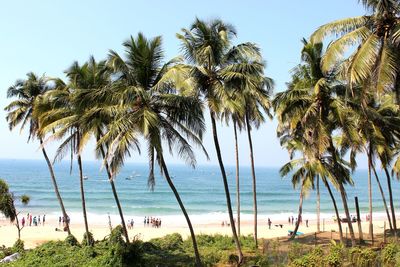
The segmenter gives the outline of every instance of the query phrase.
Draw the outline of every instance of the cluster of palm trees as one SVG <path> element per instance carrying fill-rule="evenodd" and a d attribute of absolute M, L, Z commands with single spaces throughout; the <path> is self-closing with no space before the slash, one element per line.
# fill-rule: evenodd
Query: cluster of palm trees
<path fill-rule="evenodd" d="M 273 103 L 279 123 L 278 135 L 291 156 L 291 161 L 282 167 L 281 175 L 291 174 L 293 185 L 301 188 L 300 199 L 305 191 L 317 184 L 317 197 L 319 197 L 319 179 L 323 182 L 329 193 L 335 208 L 341 239 L 343 235 L 336 203 L 331 189 L 331 185 L 339 191 L 348 223 L 352 244 L 355 245 L 355 237 L 349 214 L 349 208 L 346 197 L 345 184 L 354 185 L 350 174 L 356 167 L 356 154 L 364 153 L 368 157 L 369 235 L 373 235 L 372 191 L 371 176 L 374 175 L 386 210 L 387 219 L 391 230 L 397 237 L 397 229 L 391 184 L 391 174 L 398 174 L 400 129 L 399 96 L 400 77 L 399 52 L 400 22 L 400 2 L 392 0 L 363 0 L 362 3 L 370 14 L 363 16 L 338 20 L 321 26 L 311 36 L 309 41 L 303 40 L 304 45 L 301 55 L 302 62 L 294 68 L 291 81 L 287 90 L 276 95 Z M 386 176 L 390 207 L 390 212 L 376 168 L 378 161 Z M 328 37 L 332 41 L 323 50 L 323 40 Z"/>
<path fill-rule="evenodd" d="M 204 112 L 209 113 L 214 144 L 226 196 L 226 202 L 233 239 L 237 248 L 239 264 L 243 259 L 240 243 L 240 212 L 238 131 L 246 130 L 249 144 L 253 192 L 254 226 L 254 240 L 257 247 L 257 188 L 251 132 L 272 116 L 272 107 L 279 122 L 277 132 L 283 146 L 290 153 L 290 161 L 281 168 L 281 176 L 291 175 L 294 187 L 301 186 L 299 216 L 301 216 L 303 198 L 307 191 L 316 187 L 318 206 L 320 201 L 320 181 L 326 188 L 333 203 L 342 242 L 343 234 L 338 207 L 331 187 L 339 191 L 353 246 L 355 240 L 345 186 L 354 184 L 350 174 L 356 167 L 356 156 L 363 152 L 368 158 L 369 211 L 370 232 L 372 236 L 372 173 L 375 177 L 385 206 L 390 227 L 397 236 L 397 227 L 391 185 L 391 176 L 400 174 L 400 109 L 399 49 L 400 35 L 400 4 L 393 0 L 362 0 L 369 15 L 335 21 L 322 26 L 313 33 L 309 40 L 304 39 L 300 64 L 294 68 L 286 91 L 277 93 L 271 101 L 273 80 L 264 76 L 265 64 L 257 45 L 251 42 L 232 45 L 236 32 L 234 27 L 219 20 L 204 21 L 196 19 L 191 26 L 176 35 L 181 43 L 181 55 L 165 63 L 161 37 L 148 39 L 141 33 L 123 43 L 124 55 L 111 50 L 106 60 L 98 62 L 92 57 L 82 65 L 76 62 L 66 70 L 67 81 L 29 74 L 26 80 L 17 81 L 8 91 L 8 97 L 16 98 L 6 108 L 10 130 L 19 125 L 30 128 L 28 140 L 37 139 L 48 166 L 54 187 L 63 215 L 67 216 L 53 170 L 53 163 L 67 155 L 76 159 L 79 167 L 81 197 L 86 236 L 90 237 L 86 213 L 84 188 L 82 152 L 90 139 L 96 140 L 95 155 L 103 162 L 118 209 L 126 242 L 130 242 L 114 179 L 126 160 L 135 151 L 140 152 L 140 144 L 145 145 L 149 161 L 148 185 L 152 189 L 155 185 L 154 168 L 158 166 L 175 196 L 190 229 L 197 266 L 201 265 L 195 234 L 188 214 L 170 176 L 164 156 L 165 150 L 176 154 L 192 167 L 196 162 L 193 146 L 197 146 L 209 157 L 201 141 L 205 131 Z M 217 121 L 233 124 L 236 156 L 236 192 L 237 221 L 233 216 L 232 203 L 217 130 Z M 50 160 L 45 149 L 46 143 L 59 139 L 60 143 L 54 160 Z M 377 160 L 386 177 L 390 210 L 377 171 Z M 334 39 L 324 49 L 323 42 L 326 37 Z M 319 206 L 317 210 L 319 230 Z"/>
<path fill-rule="evenodd" d="M 197 146 L 209 157 L 201 141 L 205 131 L 204 112 L 209 112 L 216 152 L 226 195 L 227 207 L 234 240 L 237 247 L 240 263 L 243 258 L 238 237 L 240 233 L 240 210 L 238 210 L 238 231 L 235 224 L 228 184 L 217 132 L 217 121 L 233 122 L 236 137 L 237 130 L 246 129 L 249 141 L 254 197 L 254 240 L 257 245 L 257 221 L 256 176 L 254 164 L 251 130 L 260 126 L 266 114 L 270 117 L 270 95 L 273 85 L 272 79 L 264 77 L 264 62 L 258 46 L 252 43 L 232 44 L 236 32 L 234 27 L 219 20 L 205 21 L 196 19 L 192 25 L 177 35 L 181 43 L 182 55 L 165 63 L 161 37 L 148 39 L 141 33 L 123 43 L 124 55 L 110 50 L 106 61 L 97 61 L 92 57 L 82 65 L 75 61 L 65 72 L 67 80 L 36 75 L 29 72 L 26 80 L 19 80 L 8 89 L 8 97 L 16 98 L 5 108 L 10 129 L 20 126 L 21 130 L 28 126 L 29 140 L 37 139 L 47 163 L 56 194 L 64 217 L 68 218 L 57 183 L 52 164 L 68 155 L 71 160 L 76 159 L 79 169 L 80 188 L 86 237 L 91 245 L 85 198 L 82 153 L 90 139 L 96 140 L 95 154 L 105 167 L 120 216 L 126 243 L 129 239 L 122 209 L 114 181 L 125 160 L 135 151 L 140 152 L 140 144 L 145 145 L 149 161 L 148 185 L 152 189 L 155 185 L 154 168 L 158 166 L 174 194 L 187 222 L 191 234 L 197 267 L 201 265 L 195 234 L 187 212 L 170 176 L 164 154 L 166 150 L 176 154 L 194 168 L 196 161 L 193 146 Z M 45 149 L 47 142 L 60 141 L 54 160 L 50 160 Z M 237 183 L 239 183 L 239 171 L 237 167 Z M 69 224 L 65 228 L 70 233 Z"/>

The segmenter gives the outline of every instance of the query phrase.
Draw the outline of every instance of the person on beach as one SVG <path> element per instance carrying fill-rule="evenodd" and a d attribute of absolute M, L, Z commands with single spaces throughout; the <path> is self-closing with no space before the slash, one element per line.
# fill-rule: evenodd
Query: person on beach
<path fill-rule="evenodd" d="M 22 227 L 26 226 L 25 225 L 25 217 L 23 217 L 21 221 Z"/>
<path fill-rule="evenodd" d="M 61 216 L 59 216 L 59 226 L 61 226 L 61 222 L 62 220 Z"/>
<path fill-rule="evenodd" d="M 272 223 L 269 217 L 268 219 L 268 223 L 269 229 L 271 229 L 271 225 Z"/>
<path fill-rule="evenodd" d="M 291 216 L 291 223 L 293 226 L 294 222 L 294 218 L 295 217 Z"/>
<path fill-rule="evenodd" d="M 38 217 L 34 216 L 33 221 L 33 225 L 36 226 L 37 226 L 37 218 Z"/>
<path fill-rule="evenodd" d="M 306 227 L 308 227 L 308 219 L 306 219 Z"/>
<path fill-rule="evenodd" d="M 38 216 L 38 225 L 42 224 L 41 223 L 41 219 L 39 214 Z"/>
<path fill-rule="evenodd" d="M 43 217 L 42 222 L 43 220 L 43 226 L 45 226 L 45 217 L 46 215 L 44 213 Z"/>
<path fill-rule="evenodd" d="M 134 220 L 132 218 L 131 220 L 131 230 L 133 228 L 134 224 Z"/>
<path fill-rule="evenodd" d="M 147 225 L 149 225 L 150 219 L 149 221 L 149 217 L 147 217 Z"/>
<path fill-rule="evenodd" d="M 295 218 L 295 223 L 297 226 L 298 219 L 299 218 Z"/>
<path fill-rule="evenodd" d="M 146 220 L 147 222 L 146 217 L 146 215 L 144 218 L 144 226 L 146 226 Z"/>
<path fill-rule="evenodd" d="M 291 223 L 291 219 L 289 215 L 288 220 L 289 225 Z"/>
<path fill-rule="evenodd" d="M 29 226 L 33 225 L 32 224 L 32 214 L 30 214 L 29 219 Z"/>

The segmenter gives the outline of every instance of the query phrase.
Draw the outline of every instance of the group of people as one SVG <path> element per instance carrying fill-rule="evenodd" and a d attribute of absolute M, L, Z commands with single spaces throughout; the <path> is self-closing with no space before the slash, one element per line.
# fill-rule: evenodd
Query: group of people
<path fill-rule="evenodd" d="M 134 225 L 134 221 L 132 218 L 130 221 L 129 219 L 127 225 L 128 229 L 133 229 Z"/>
<path fill-rule="evenodd" d="M 67 215 L 66 219 L 64 216 L 59 216 L 59 220 L 58 223 L 59 221 L 59 226 L 61 226 L 61 223 L 63 227 L 66 227 L 66 223 L 68 223 L 69 226 L 70 222 L 70 217 Z"/>
<path fill-rule="evenodd" d="M 288 219 L 288 223 L 292 225 L 297 224 L 298 220 L 297 216 L 295 219 L 292 215 L 291 218 L 289 215 Z M 300 222 L 301 226 L 303 224 L 303 220 L 301 214 L 299 217 Z M 307 218 L 305 221 L 306 225 L 306 227 L 309 227 L 308 222 L 309 224 L 309 220 Z"/>
<path fill-rule="evenodd" d="M 147 216 L 147 218 L 145 215 L 144 220 L 144 226 L 149 226 L 151 223 L 151 226 L 157 228 L 161 227 L 161 218 L 155 218 Z"/>
<path fill-rule="evenodd" d="M 26 217 L 24 217 L 21 219 L 21 223 L 22 227 L 29 226 L 34 226 L 43 225 L 44 227 L 46 220 L 46 215 L 44 214 L 41 220 L 41 216 L 40 215 L 36 216 L 31 215 L 33 214 L 28 213 Z"/>

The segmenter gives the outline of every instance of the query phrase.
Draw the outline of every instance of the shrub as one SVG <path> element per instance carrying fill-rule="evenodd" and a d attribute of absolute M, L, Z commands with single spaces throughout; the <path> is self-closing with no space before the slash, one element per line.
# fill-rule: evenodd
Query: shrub
<path fill-rule="evenodd" d="M 17 252 L 22 253 L 24 252 L 24 241 L 23 241 L 20 239 L 18 239 L 14 244 L 12 248 L 11 249 L 12 252 L 15 253 Z"/>
<path fill-rule="evenodd" d="M 169 234 L 162 238 L 156 238 L 149 241 L 163 250 L 173 250 L 171 251 L 179 250 L 183 250 L 182 246 L 183 244 L 183 240 L 181 235 L 177 233 L 173 233 L 175 234 Z"/>
<path fill-rule="evenodd" d="M 398 244 L 394 243 L 389 243 L 391 244 L 386 245 L 381 252 L 381 258 L 382 262 L 388 266 L 392 266 L 395 265 L 396 261 L 396 255 L 397 257 L 400 253 L 399 252 L 400 250 Z"/>
<path fill-rule="evenodd" d="M 337 245 L 333 240 L 332 243 L 330 246 L 329 252 L 325 259 L 328 266 L 333 267 L 341 266 L 343 262 L 344 251 L 344 247 L 343 245 L 339 243 Z"/>
<path fill-rule="evenodd" d="M 323 261 L 324 255 L 322 250 L 319 246 L 309 253 L 299 258 L 295 259 L 291 262 L 290 266 L 295 267 L 316 267 L 323 266 Z"/>
<path fill-rule="evenodd" d="M 64 242 L 67 244 L 69 244 L 71 246 L 79 246 L 79 243 L 75 237 L 71 234 L 67 236 Z"/>
<path fill-rule="evenodd" d="M 85 232 L 83 238 L 82 242 L 82 245 L 85 246 L 90 246 L 94 245 L 95 240 L 94 242 L 93 234 L 90 232 L 86 233 Z"/>
<path fill-rule="evenodd" d="M 121 225 L 118 225 L 112 230 L 109 238 L 109 242 L 112 244 L 125 244 L 125 242 L 122 237 L 123 233 L 123 229 Z"/>

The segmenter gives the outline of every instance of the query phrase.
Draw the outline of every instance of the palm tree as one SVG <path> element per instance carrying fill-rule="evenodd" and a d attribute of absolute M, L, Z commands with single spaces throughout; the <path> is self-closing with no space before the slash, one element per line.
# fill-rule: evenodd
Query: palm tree
<path fill-rule="evenodd" d="M 315 43 L 322 42 L 325 37 L 333 35 L 338 36 L 328 47 L 322 62 L 323 70 L 328 72 L 344 59 L 348 48 L 352 48 L 350 55 L 344 61 L 347 66 L 343 73 L 345 77 L 349 82 L 350 86 L 361 84 L 370 79 L 372 86 L 369 88 L 374 92 L 381 94 L 390 91 L 395 91 L 397 96 L 397 100 L 399 100 L 398 82 L 396 78 L 399 71 L 397 61 L 400 55 L 397 47 L 400 40 L 400 2 L 389 0 L 363 0 L 361 1 L 370 14 L 362 16 L 337 20 L 321 26 L 311 35 L 311 41 Z"/>
<path fill-rule="evenodd" d="M 231 203 L 229 188 L 218 137 L 216 122 L 223 110 L 223 102 L 230 97 L 228 92 L 233 88 L 226 85 L 232 82 L 247 81 L 246 75 L 254 65 L 253 62 L 249 63 L 244 62 L 236 64 L 233 63 L 237 57 L 257 56 L 258 51 L 252 43 L 245 43 L 234 46 L 231 45 L 233 38 L 236 34 L 234 27 L 219 20 L 214 20 L 207 22 L 196 19 L 189 29 L 182 29 L 182 34 L 177 34 L 178 39 L 182 42 L 182 52 L 188 63 L 191 70 L 191 76 L 193 83 L 194 94 L 199 97 L 203 97 L 207 104 L 210 116 L 214 143 L 225 191 L 228 212 L 233 238 L 237 248 L 239 259 L 239 264 L 243 261 L 243 256 L 234 221 Z"/>
<path fill-rule="evenodd" d="M 354 154 L 359 151 L 366 153 L 368 160 L 368 174 L 369 196 L 369 217 L 370 215 L 369 225 L 370 235 L 372 235 L 372 226 L 373 221 L 372 214 L 372 196 L 371 171 L 374 174 L 380 191 L 390 227 L 396 234 L 396 223 L 394 213 L 392 209 L 392 219 L 386 203 L 386 199 L 375 167 L 374 159 L 377 158 L 381 161 L 384 168 L 390 161 L 392 150 L 396 143 L 399 135 L 398 118 L 398 108 L 394 103 L 393 98 L 389 95 L 383 97 L 378 102 L 367 89 L 360 89 L 348 103 L 354 112 L 358 117 L 357 122 L 358 140 L 346 141 L 349 143 Z M 389 177 L 388 188 L 390 194 L 391 190 L 390 179 Z M 393 202 L 392 197 L 389 193 L 390 201 Z"/>
<path fill-rule="evenodd" d="M 39 140 L 42 153 L 46 161 L 50 174 L 51 179 L 54 189 L 57 198 L 64 218 L 68 218 L 58 186 L 52 164 L 47 154 L 43 140 L 44 136 L 39 133 L 40 124 L 38 118 L 34 114 L 35 110 L 43 95 L 52 89 L 47 83 L 45 76 L 39 77 L 31 72 L 27 74 L 28 80 L 19 80 L 7 90 L 7 97 L 11 98 L 15 97 L 18 99 L 13 101 L 4 108 L 8 113 L 6 118 L 9 124 L 10 130 L 14 129 L 17 125 L 21 125 L 20 132 L 29 124 L 28 142 L 36 138 Z M 66 222 L 66 229 L 69 235 L 71 234 L 68 222 Z"/>
<path fill-rule="evenodd" d="M 105 134 L 103 140 L 112 140 L 109 156 L 112 166 L 122 163 L 125 154 L 129 153 L 130 147 L 137 145 L 137 134 L 143 135 L 147 143 L 147 149 L 149 156 L 149 175 L 148 182 L 151 189 L 155 185 L 154 164 L 156 160 L 184 215 L 190 231 L 195 255 L 196 266 L 202 265 L 192 224 L 178 192 L 171 178 L 164 158 L 163 141 L 166 143 L 171 153 L 176 149 L 179 156 L 185 159 L 191 166 L 195 166 L 195 156 L 189 141 L 201 146 L 201 138 L 205 127 L 202 112 L 202 106 L 197 98 L 184 96 L 176 94 L 176 72 L 175 66 L 178 60 L 173 60 L 164 64 L 164 58 L 161 37 L 156 37 L 148 40 L 143 34 L 139 33 L 136 39 L 132 37 L 123 44 L 126 50 L 126 61 L 114 51 L 110 51 L 109 62 L 117 77 L 115 93 L 119 112 L 115 120 L 110 123 L 109 132 Z"/>
<path fill-rule="evenodd" d="M 95 137 L 96 141 L 98 142 L 103 138 L 104 134 L 107 130 L 107 125 L 112 119 L 114 112 L 110 110 L 102 108 L 104 100 L 104 94 L 108 93 L 112 94 L 110 70 L 106 65 L 106 61 L 101 61 L 97 62 L 93 57 L 90 57 L 89 61 L 80 67 L 79 76 L 81 87 L 75 89 L 74 98 L 75 105 L 79 106 L 83 111 L 79 122 L 83 131 L 90 133 L 90 135 Z M 112 171 L 106 159 L 106 155 L 109 145 L 110 144 L 103 144 L 97 147 L 96 156 L 102 160 L 105 167 L 108 178 L 117 207 L 121 222 L 125 239 L 128 244 L 130 242 L 129 237 L 124 217 L 122 208 L 114 181 L 116 177 L 116 170 Z"/>
<path fill-rule="evenodd" d="M 46 94 L 46 98 L 40 109 L 40 114 L 41 127 L 40 131 L 44 133 L 53 131 L 52 138 L 59 139 L 65 138 L 57 149 L 57 153 L 54 161 L 58 161 L 62 159 L 68 151 L 71 153 L 71 171 L 72 169 L 72 159 L 75 154 L 77 159 L 79 174 L 80 189 L 82 209 L 84 221 L 86 237 L 89 245 L 93 245 L 93 240 L 90 240 L 90 236 L 87 216 L 85 195 L 84 188 L 84 181 L 83 166 L 81 154 L 86 144 L 89 140 L 92 132 L 87 130 L 81 119 L 87 111 L 87 108 L 78 104 L 80 100 L 76 97 L 78 89 L 85 88 L 90 88 L 90 86 L 95 85 L 91 83 L 95 77 L 91 76 L 94 70 L 90 65 L 93 65 L 94 59 L 92 58 L 90 63 L 80 66 L 78 62 L 74 62 L 68 70 L 66 70 L 66 75 L 69 80 L 67 85 L 60 79 L 55 80 L 57 89 Z"/>
<path fill-rule="evenodd" d="M 313 44 L 303 39 L 304 46 L 302 53 L 303 64 L 298 65 L 294 70 L 292 80 L 287 91 L 277 94 L 274 101 L 274 105 L 280 121 L 289 121 L 284 126 L 294 132 L 294 135 L 304 142 L 306 150 L 304 152 L 307 158 L 314 159 L 320 159 L 325 156 L 329 155 L 334 165 L 335 172 L 330 176 L 336 184 L 341 196 L 347 220 L 352 241 L 352 245 L 355 245 L 355 239 L 349 212 L 344 184 L 351 183 L 351 179 L 347 173 L 345 164 L 341 167 L 342 160 L 334 144 L 332 136 L 334 131 L 339 130 L 344 135 L 353 138 L 356 134 L 352 119 L 350 110 L 346 106 L 342 95 L 345 91 L 346 87 L 337 81 L 335 72 L 325 73 L 321 70 L 322 47 L 321 43 Z"/>

